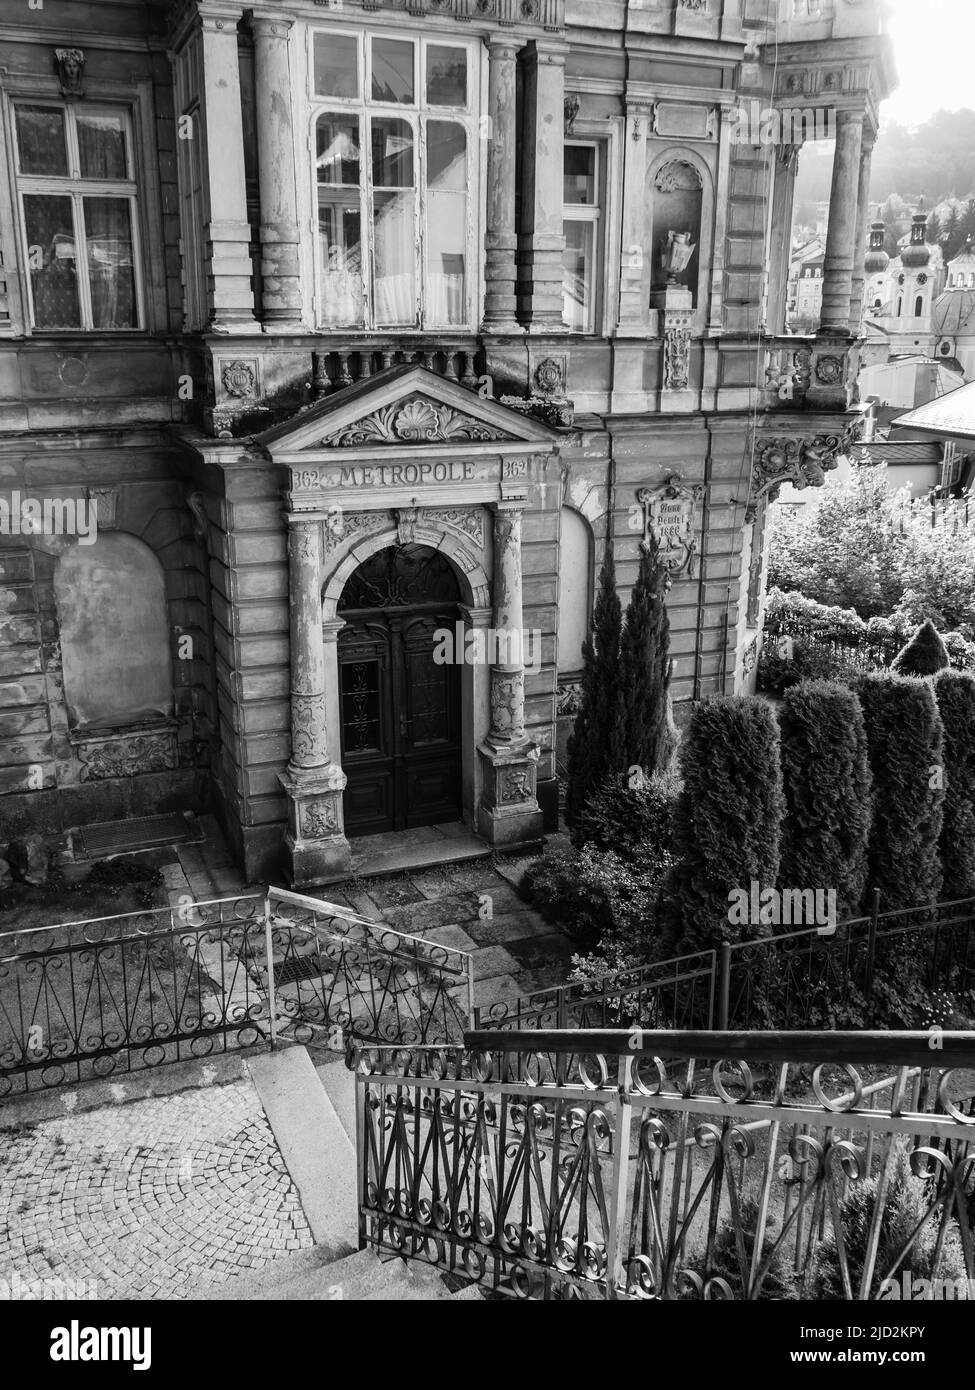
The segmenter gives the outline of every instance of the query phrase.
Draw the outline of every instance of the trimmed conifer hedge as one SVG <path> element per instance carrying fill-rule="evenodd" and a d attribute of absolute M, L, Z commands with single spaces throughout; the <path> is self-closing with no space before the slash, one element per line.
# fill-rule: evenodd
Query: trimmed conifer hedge
<path fill-rule="evenodd" d="M 868 886 L 881 888 L 883 911 L 925 905 L 937 899 L 942 882 L 939 847 L 942 828 L 944 795 L 942 777 L 944 732 L 931 682 L 879 672 L 865 677 L 857 687 L 865 722 L 874 791 L 874 811 L 868 851 Z"/>
<path fill-rule="evenodd" d="M 975 895 L 975 679 L 970 674 L 951 670 L 941 670 L 932 682 L 944 730 L 943 760 L 945 783 L 944 813 L 940 844 L 943 876 L 941 896 L 948 901 Z"/>
<path fill-rule="evenodd" d="M 716 697 L 696 707 L 684 736 L 679 757 L 683 786 L 675 809 L 672 852 L 676 861 L 663 886 L 659 913 L 662 929 L 660 958 L 712 948 L 722 941 L 769 935 L 769 928 L 755 924 L 745 927 L 731 924 L 729 894 L 757 882 L 762 889 L 773 888 L 777 882 L 783 809 L 778 730 L 770 705 L 758 697 Z"/>
<path fill-rule="evenodd" d="M 810 680 L 787 691 L 779 716 L 782 772 L 786 807 L 782 833 L 779 880 L 780 888 L 835 890 L 839 918 L 857 915 L 864 893 L 871 814 L 871 777 L 864 720 L 858 697 L 849 688 L 834 682 Z"/>

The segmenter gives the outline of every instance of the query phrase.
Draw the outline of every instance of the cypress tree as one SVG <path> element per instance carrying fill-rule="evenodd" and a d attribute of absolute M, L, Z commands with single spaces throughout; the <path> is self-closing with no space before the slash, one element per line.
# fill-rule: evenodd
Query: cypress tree
<path fill-rule="evenodd" d="M 742 924 L 732 920 L 732 889 L 749 891 L 753 880 L 763 889 L 774 888 L 778 877 L 780 839 L 783 810 L 778 729 L 769 704 L 757 697 L 714 697 L 697 706 L 682 740 L 680 755 L 683 788 L 677 800 L 671 851 L 677 861 L 663 884 L 658 917 L 661 922 L 661 958 L 713 948 L 723 941 L 769 936 L 771 927 L 755 923 Z"/>
<path fill-rule="evenodd" d="M 918 629 L 897 655 L 891 665 L 891 670 L 900 675 L 921 677 L 933 675 L 949 666 L 950 660 L 943 640 L 929 618 Z"/>
<path fill-rule="evenodd" d="M 782 835 L 779 880 L 781 889 L 834 889 L 839 917 L 857 915 L 864 892 L 871 813 L 871 779 L 863 714 L 856 693 L 839 683 L 809 681 L 787 690 L 779 716 L 785 815 Z"/>
<path fill-rule="evenodd" d="M 615 564 L 611 538 L 607 544 L 601 569 L 591 631 L 582 646 L 583 668 L 579 709 L 567 746 L 567 774 L 566 818 L 570 826 L 574 824 L 589 793 L 607 777 L 623 768 L 623 708 L 620 681 L 620 645 L 622 629 L 622 608 L 616 588 Z"/>
<path fill-rule="evenodd" d="M 669 622 L 665 602 L 667 572 L 660 560 L 656 541 L 642 545 L 638 577 L 627 609 L 621 644 L 620 676 L 624 707 L 623 735 L 625 764 L 628 768 L 639 766 L 648 778 L 666 767 L 670 751 L 668 726 L 669 646 Z"/>
<path fill-rule="evenodd" d="M 874 813 L 869 843 L 867 887 L 881 889 L 883 910 L 894 910 L 925 905 L 937 898 L 942 883 L 939 849 L 942 828 L 944 793 L 941 776 L 944 732 L 931 682 L 884 672 L 863 677 L 857 688 L 865 722 L 874 791 Z"/>
<path fill-rule="evenodd" d="M 941 892 L 943 899 L 952 900 L 975 895 L 975 679 L 968 673 L 943 669 L 934 679 L 934 691 L 944 729 L 943 761 L 945 785 L 944 815 L 940 845 L 943 880 Z"/>

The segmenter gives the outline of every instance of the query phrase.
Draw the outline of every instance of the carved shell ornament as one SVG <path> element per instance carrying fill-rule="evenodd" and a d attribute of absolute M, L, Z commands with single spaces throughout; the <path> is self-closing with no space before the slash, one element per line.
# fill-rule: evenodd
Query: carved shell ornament
<path fill-rule="evenodd" d="M 422 442 L 440 443 L 455 440 L 487 441 L 506 438 L 504 432 L 474 419 L 446 406 L 439 406 L 426 399 L 420 398 L 384 407 L 366 418 L 345 427 L 323 440 L 323 444 L 350 447 L 373 443 L 388 444 Z"/>

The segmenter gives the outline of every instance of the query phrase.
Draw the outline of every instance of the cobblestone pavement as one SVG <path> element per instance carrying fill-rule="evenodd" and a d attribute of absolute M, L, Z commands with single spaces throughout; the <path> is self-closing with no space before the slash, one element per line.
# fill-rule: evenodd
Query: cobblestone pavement
<path fill-rule="evenodd" d="M 103 1298 L 191 1298 L 200 1287 L 265 1267 L 274 1259 L 314 1243 L 298 1198 L 252 1084 L 242 1081 L 50 1119 L 0 1132 L 0 1277 L 8 1287 L 43 1279 L 85 1282 L 92 1296 Z"/>

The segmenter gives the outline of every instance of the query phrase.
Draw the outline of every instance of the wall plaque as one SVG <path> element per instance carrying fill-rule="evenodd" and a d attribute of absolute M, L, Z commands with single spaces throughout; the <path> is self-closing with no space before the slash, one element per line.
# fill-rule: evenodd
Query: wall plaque
<path fill-rule="evenodd" d="M 639 490 L 637 497 L 644 510 L 644 544 L 656 543 L 661 561 L 671 579 L 686 573 L 686 577 L 693 578 L 698 546 L 696 516 L 697 506 L 704 492 L 703 485 L 685 485 L 679 472 L 668 476 L 664 483 L 656 488 Z"/>

